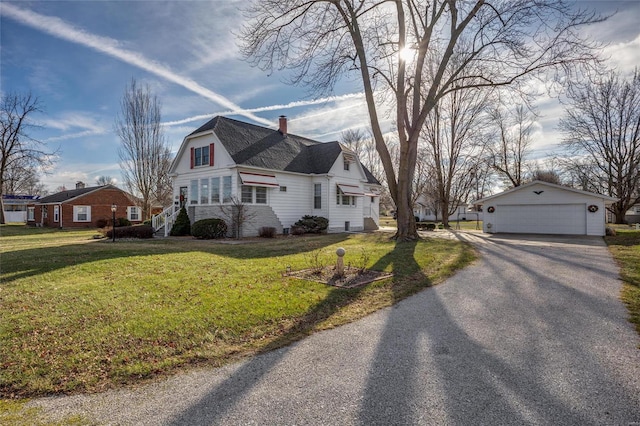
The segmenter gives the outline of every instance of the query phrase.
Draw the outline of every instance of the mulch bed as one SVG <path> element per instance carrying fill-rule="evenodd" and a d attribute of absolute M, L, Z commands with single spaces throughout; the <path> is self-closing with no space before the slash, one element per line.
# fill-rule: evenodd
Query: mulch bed
<path fill-rule="evenodd" d="M 335 266 L 327 266 L 321 269 L 308 269 L 297 271 L 287 272 L 283 275 L 294 278 L 321 283 L 342 288 L 351 288 L 363 286 L 372 282 L 392 277 L 392 273 L 369 270 L 362 270 L 358 268 L 350 267 L 344 267 L 344 276 L 338 276 L 335 270 Z"/>

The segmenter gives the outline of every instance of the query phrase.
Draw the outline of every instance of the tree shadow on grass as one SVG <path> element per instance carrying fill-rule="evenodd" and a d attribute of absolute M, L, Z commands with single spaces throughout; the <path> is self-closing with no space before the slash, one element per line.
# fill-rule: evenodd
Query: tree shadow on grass
<path fill-rule="evenodd" d="M 357 301 L 365 287 L 351 289 L 332 289 L 326 298 L 315 306 L 280 337 L 260 349 L 261 355 L 248 360 L 228 378 L 218 385 L 202 398 L 174 418 L 170 423 L 172 425 L 205 424 L 216 424 L 225 417 L 226 412 L 243 398 L 255 386 L 284 358 L 291 348 L 287 345 L 309 334 L 321 323 L 345 307 Z M 370 269 L 383 270 L 390 268 L 394 274 L 390 285 L 392 289 L 394 302 L 420 290 L 415 284 L 417 279 L 423 289 L 431 284 L 427 277 L 421 272 L 420 267 L 413 257 L 417 242 L 395 244 L 394 249 L 376 262 Z"/>
<path fill-rule="evenodd" d="M 233 374 L 188 408 L 173 418 L 168 424 L 172 425 L 217 424 L 227 411 L 246 394 L 283 359 L 290 349 L 290 344 L 312 333 L 317 325 L 329 318 L 341 309 L 357 300 L 364 288 L 332 289 L 324 300 L 316 305 L 294 323 L 278 337 L 257 350 L 257 355 L 243 363 Z"/>

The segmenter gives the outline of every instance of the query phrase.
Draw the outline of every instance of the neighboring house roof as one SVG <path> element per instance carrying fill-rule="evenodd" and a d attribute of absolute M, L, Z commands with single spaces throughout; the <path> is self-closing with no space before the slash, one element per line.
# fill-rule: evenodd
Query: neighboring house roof
<path fill-rule="evenodd" d="M 292 134 L 283 135 L 280 131 L 251 124 L 220 116 L 217 116 L 190 134 L 187 138 L 208 132 L 214 132 L 236 164 L 272 170 L 294 172 L 308 174 L 321 174 L 328 173 L 342 151 L 355 156 L 353 152 L 336 141 L 323 143 Z M 363 166 L 364 172 L 368 183 L 380 185 L 379 181 Z"/>
<path fill-rule="evenodd" d="M 618 201 L 618 198 L 611 197 L 604 195 L 576 189 L 564 186 L 542 181 L 537 180 L 522 185 L 517 187 L 512 188 L 503 192 L 480 199 L 472 203 L 476 205 L 481 205 L 488 201 L 505 195 L 513 192 L 522 190 L 535 185 L 541 185 L 564 190 L 575 193 L 594 197 L 603 199 L 607 202 L 614 202 Z"/>
<path fill-rule="evenodd" d="M 88 187 L 63 191 L 44 197 L 37 201 L 38 204 L 44 204 L 61 203 L 66 202 L 84 195 L 94 191 L 102 189 L 109 188 L 120 189 L 112 185 L 103 185 L 105 186 Z"/>

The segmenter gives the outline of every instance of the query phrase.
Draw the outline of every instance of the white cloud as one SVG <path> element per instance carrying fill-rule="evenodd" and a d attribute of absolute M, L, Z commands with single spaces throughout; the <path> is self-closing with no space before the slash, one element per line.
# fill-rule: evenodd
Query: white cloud
<path fill-rule="evenodd" d="M 42 181 L 46 184 L 49 191 L 54 192 L 56 188 L 63 186 L 69 189 L 75 187 L 75 183 L 79 181 L 83 182 L 88 186 L 93 186 L 98 176 L 110 176 L 115 179 L 116 183 L 121 181 L 121 173 L 120 166 L 116 163 L 93 163 L 89 164 L 85 162 L 62 162 L 57 165 Z"/>
<path fill-rule="evenodd" d="M 351 99 L 343 99 L 331 105 L 325 105 L 306 112 L 302 115 L 295 116 L 290 119 L 289 132 L 320 140 L 335 140 L 339 139 L 340 133 L 347 129 L 368 128 L 370 123 L 365 101 L 361 98 L 353 98 Z"/>
<path fill-rule="evenodd" d="M 206 98 L 224 107 L 234 110 L 241 110 L 241 108 L 225 97 L 200 85 L 191 79 L 177 74 L 164 65 L 152 60 L 137 52 L 121 48 L 117 40 L 92 34 L 80 29 L 78 29 L 56 17 L 47 16 L 16 7 L 10 3 L 3 3 L 0 13 L 11 19 L 54 36 L 92 49 L 118 59 L 130 65 L 135 66 L 181 86 Z M 256 122 L 266 125 L 271 125 L 274 123 L 250 113 L 239 113 Z"/>
<path fill-rule="evenodd" d="M 605 48 L 604 51 L 605 56 L 609 58 L 608 61 L 611 66 L 624 74 L 633 72 L 636 67 L 640 67 L 640 33 L 634 39 L 628 42 L 624 42 L 613 44 Z"/>
<path fill-rule="evenodd" d="M 82 112 L 70 111 L 63 113 L 58 116 L 44 119 L 42 121 L 42 126 L 48 129 L 53 129 L 65 132 L 71 131 L 73 132 L 58 136 L 46 138 L 43 142 L 57 142 L 66 140 L 107 134 L 111 129 L 102 123 L 99 119 L 90 114 Z"/>
<path fill-rule="evenodd" d="M 196 121 L 201 121 L 210 119 L 218 115 L 241 115 L 242 112 L 246 113 L 263 112 L 289 109 L 314 105 L 323 104 L 334 104 L 345 100 L 354 99 L 359 99 L 364 98 L 364 93 L 351 93 L 353 94 L 348 94 L 304 101 L 295 101 L 285 104 L 278 104 L 254 108 L 235 110 L 230 110 L 217 112 L 189 117 L 184 119 L 166 122 L 163 123 L 164 126 L 174 126 Z M 288 120 L 291 122 L 304 119 L 304 117 L 301 117 Z M 318 113 L 319 116 L 327 112 Z"/>

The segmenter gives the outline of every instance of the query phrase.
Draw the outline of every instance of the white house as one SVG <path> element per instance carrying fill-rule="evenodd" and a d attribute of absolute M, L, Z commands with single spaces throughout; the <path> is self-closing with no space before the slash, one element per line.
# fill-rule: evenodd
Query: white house
<path fill-rule="evenodd" d="M 640 204 L 634 204 L 625 214 L 625 222 L 629 224 L 635 224 L 640 223 Z"/>
<path fill-rule="evenodd" d="M 2 206 L 4 210 L 5 223 L 9 223 L 13 222 L 18 223 L 26 223 L 28 218 L 28 211 L 27 206 L 40 198 L 39 196 L 25 195 L 2 194 Z"/>
<path fill-rule="evenodd" d="M 484 214 L 483 231 L 489 233 L 520 233 L 543 234 L 587 235 L 605 236 L 605 218 L 606 206 L 610 205 L 618 199 L 541 181 L 534 181 L 479 200 L 475 204 L 482 205 Z"/>
<path fill-rule="evenodd" d="M 414 214 L 418 219 L 420 221 L 442 221 L 442 216 L 440 211 L 435 211 L 433 206 L 434 204 L 426 195 L 421 194 L 414 204 Z M 458 206 L 448 218 L 449 221 L 482 220 L 482 212 L 470 211 L 470 206 L 465 204 Z"/>
<path fill-rule="evenodd" d="M 171 221 L 177 207 L 185 204 L 191 221 L 214 217 L 224 218 L 230 226 L 228 215 L 234 200 L 246 206 L 248 221 L 242 225 L 242 236 L 256 236 L 261 227 L 274 227 L 280 233 L 287 233 L 293 224 L 305 215 L 322 216 L 329 220 L 328 232 L 357 231 L 368 229 L 377 229 L 379 221 L 379 204 L 380 184 L 360 162 L 354 152 L 337 142 L 323 143 L 287 133 L 287 117 L 280 117 L 278 131 L 224 117 L 217 116 L 184 138 L 169 172 L 174 180 L 174 205 L 153 220 L 156 229 L 161 228 L 165 221 Z M 169 230 L 170 222 L 164 229 Z"/>

